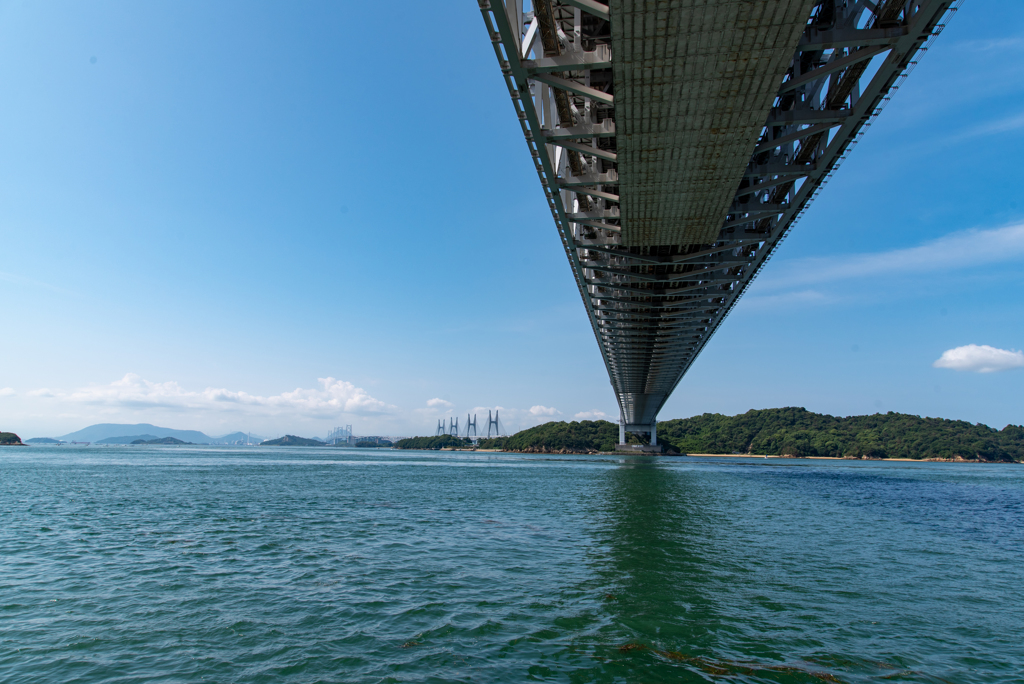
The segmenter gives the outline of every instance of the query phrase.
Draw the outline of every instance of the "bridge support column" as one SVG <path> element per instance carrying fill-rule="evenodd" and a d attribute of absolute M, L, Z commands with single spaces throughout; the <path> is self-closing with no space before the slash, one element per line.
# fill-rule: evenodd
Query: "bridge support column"
<path fill-rule="evenodd" d="M 648 425 L 632 424 L 626 423 L 624 419 L 620 417 L 619 426 L 619 440 L 618 449 L 621 451 L 656 451 L 660 452 L 657 439 L 657 420 Z M 650 436 L 649 445 L 630 445 L 626 443 L 626 431 L 644 434 L 645 433 Z"/>

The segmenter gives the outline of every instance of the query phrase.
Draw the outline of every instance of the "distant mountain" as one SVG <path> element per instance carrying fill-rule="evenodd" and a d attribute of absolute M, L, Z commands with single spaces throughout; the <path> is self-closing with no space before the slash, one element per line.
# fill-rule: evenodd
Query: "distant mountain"
<path fill-rule="evenodd" d="M 61 443 L 60 441 L 52 438 L 42 437 L 40 438 L 33 438 L 25 440 L 25 443 L 30 444 L 57 444 Z"/>
<path fill-rule="evenodd" d="M 239 441 L 246 442 L 249 438 L 247 433 L 235 432 L 219 437 L 212 437 L 202 432 L 193 430 L 181 430 L 161 427 L 150 424 L 97 424 L 60 437 L 61 441 L 87 441 L 98 444 L 128 444 L 137 439 L 149 440 L 166 437 L 173 437 L 189 443 L 198 444 L 232 444 Z M 252 439 L 254 443 L 259 443 L 261 438 L 253 434 Z"/>
<path fill-rule="evenodd" d="M 150 439 L 161 437 L 175 437 L 184 441 L 209 444 L 216 443 L 214 439 L 202 432 L 191 430 L 180 430 L 160 427 L 150 424 L 97 424 L 60 437 L 63 441 L 88 441 L 97 443 L 112 437 L 131 437 L 126 443 L 145 435 Z"/>
<path fill-rule="evenodd" d="M 261 443 L 261 446 L 325 446 L 324 442 L 318 440 L 299 437 L 292 435 L 287 435 L 281 438 L 266 441 Z"/>
<path fill-rule="evenodd" d="M 127 436 L 111 437 L 94 441 L 93 443 L 99 445 L 111 445 L 116 444 L 120 445 L 127 444 L 131 444 L 135 442 L 146 442 L 151 440 L 160 439 L 154 435 L 148 434 L 143 435 L 135 435 Z"/>
<path fill-rule="evenodd" d="M 264 440 L 264 438 L 255 434 L 250 435 L 250 434 L 242 432 L 236 432 L 214 438 L 216 443 L 227 444 L 233 444 L 237 442 L 248 443 L 251 437 L 252 443 L 258 444 Z"/>

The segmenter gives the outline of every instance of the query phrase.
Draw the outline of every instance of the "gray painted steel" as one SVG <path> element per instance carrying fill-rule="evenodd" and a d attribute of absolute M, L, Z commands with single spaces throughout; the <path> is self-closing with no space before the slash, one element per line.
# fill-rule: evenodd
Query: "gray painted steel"
<path fill-rule="evenodd" d="M 522 0 L 479 0 L 480 8 L 544 192 L 574 274 L 617 397 L 623 425 L 653 433 L 658 412 L 710 338 L 783 238 L 902 82 L 960 0 L 766 0 L 758 3 L 747 0 L 613 0 L 608 6 L 593 0 L 535 0 L 532 11 L 523 11 Z"/>

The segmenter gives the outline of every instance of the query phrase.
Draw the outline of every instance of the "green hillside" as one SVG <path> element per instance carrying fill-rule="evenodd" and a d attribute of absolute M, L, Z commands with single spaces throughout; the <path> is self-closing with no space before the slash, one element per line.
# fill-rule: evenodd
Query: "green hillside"
<path fill-rule="evenodd" d="M 735 416 L 708 414 L 658 423 L 658 442 L 683 453 L 738 454 L 921 459 L 936 458 L 990 461 L 1024 461 L 1024 427 L 1009 425 L 1000 431 L 981 424 L 894 413 L 841 417 L 813 413 L 801 408 L 754 410 Z M 552 422 L 522 431 L 510 437 L 480 441 L 479 447 L 528 452 L 570 452 L 613 451 L 618 435 L 617 425 L 607 421 L 583 421 L 579 422 Z"/>
<path fill-rule="evenodd" d="M 549 422 L 517 433 L 507 438 L 480 439 L 479 448 L 495 448 L 510 451 L 537 452 L 561 452 L 584 453 L 596 451 L 613 451 L 618 440 L 618 426 L 608 421 L 575 421 L 569 422 Z"/>
<path fill-rule="evenodd" d="M 957 458 L 992 461 L 1024 461 L 1024 427 L 1009 425 L 1000 431 L 981 424 L 895 413 L 840 417 L 813 413 L 801 408 L 788 407 L 778 409 L 752 410 L 740 415 L 705 414 L 689 418 L 665 421 L 658 424 L 658 438 L 685 453 L 747 453 L 776 455 L 887 458 Z"/>

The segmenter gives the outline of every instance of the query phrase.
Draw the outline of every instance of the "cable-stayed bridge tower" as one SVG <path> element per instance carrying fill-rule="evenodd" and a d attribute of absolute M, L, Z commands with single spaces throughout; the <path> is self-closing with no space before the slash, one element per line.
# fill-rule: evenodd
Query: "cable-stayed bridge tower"
<path fill-rule="evenodd" d="M 649 433 L 655 442 L 657 413 L 710 339 L 800 216 L 902 83 L 961 0 L 662 0 L 655 4 L 638 0 L 532 0 L 532 11 L 524 11 L 522 0 L 477 0 L 546 199 L 581 294 L 620 408 L 621 431 Z"/>
<path fill-rule="evenodd" d="M 493 437 L 506 436 L 506 433 L 503 426 L 500 421 L 499 414 L 499 410 L 496 409 L 492 418 L 490 409 L 488 412 L 488 420 L 487 437 L 489 438 Z"/>
<path fill-rule="evenodd" d="M 467 414 L 465 437 L 474 439 L 478 437 L 477 424 L 477 418 L 475 414 L 471 415 Z"/>

